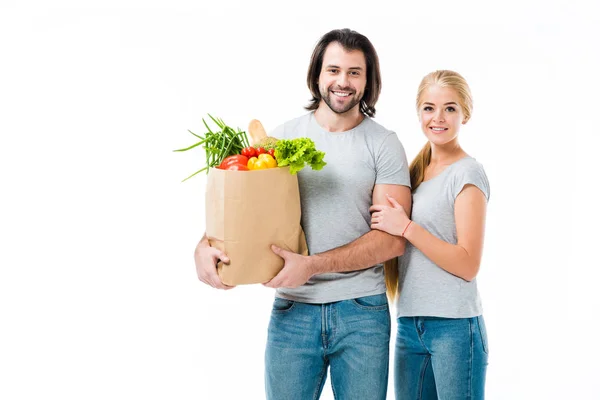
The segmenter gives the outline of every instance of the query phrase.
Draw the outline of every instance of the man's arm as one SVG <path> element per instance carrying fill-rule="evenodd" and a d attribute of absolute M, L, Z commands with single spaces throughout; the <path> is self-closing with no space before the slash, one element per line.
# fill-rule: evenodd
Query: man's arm
<path fill-rule="evenodd" d="M 344 272 L 364 269 L 403 254 L 406 242 L 404 238 L 392 235 L 376 230 L 372 230 L 349 244 L 312 256 L 314 274 L 333 272 Z M 376 185 L 373 192 L 373 204 L 387 204 L 386 193 L 397 200 L 407 211 L 410 216 L 411 202 L 411 192 L 409 187 L 398 185 Z"/>
<path fill-rule="evenodd" d="M 372 230 L 350 243 L 323 253 L 310 256 L 304 256 L 281 249 L 273 246 L 273 251 L 284 259 L 285 263 L 283 268 L 278 275 L 264 285 L 272 288 L 284 287 L 297 287 L 303 285 L 313 275 L 331 272 L 344 272 L 365 269 L 404 253 L 406 239 L 375 230 Z M 409 187 L 398 185 L 375 185 L 373 192 L 373 204 L 388 204 L 386 193 L 395 199 L 410 213 L 411 205 L 411 191 Z"/>

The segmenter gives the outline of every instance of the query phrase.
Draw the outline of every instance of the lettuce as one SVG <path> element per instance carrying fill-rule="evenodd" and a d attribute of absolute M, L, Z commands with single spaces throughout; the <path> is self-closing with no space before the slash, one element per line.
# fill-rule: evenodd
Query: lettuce
<path fill-rule="evenodd" d="M 306 164 L 309 164 L 313 170 L 320 170 L 327 164 L 323 160 L 326 153 L 316 150 L 314 142 L 308 138 L 297 138 L 295 139 L 282 139 L 277 142 L 275 149 L 275 157 L 279 166 L 290 166 L 290 173 L 295 174 L 304 168 Z"/>

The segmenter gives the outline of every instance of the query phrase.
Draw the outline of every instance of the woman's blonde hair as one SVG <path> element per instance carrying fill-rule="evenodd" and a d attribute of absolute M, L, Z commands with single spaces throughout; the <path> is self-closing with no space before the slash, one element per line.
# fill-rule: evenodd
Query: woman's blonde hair
<path fill-rule="evenodd" d="M 448 70 L 439 70 L 427 74 L 422 80 L 419 86 L 416 99 L 416 108 L 418 112 L 422 104 L 422 97 L 425 90 L 432 86 L 436 85 L 440 87 L 454 89 L 458 96 L 458 101 L 464 116 L 464 124 L 470 119 L 473 107 L 473 102 L 469 86 L 464 78 L 456 72 Z M 423 181 L 425 169 L 431 162 L 431 143 L 428 141 L 410 164 L 409 170 L 412 191 L 414 192 Z M 396 298 L 399 292 L 399 273 L 397 256 L 393 259 L 385 262 L 384 266 L 385 274 L 385 279 L 388 297 L 392 300 Z"/>

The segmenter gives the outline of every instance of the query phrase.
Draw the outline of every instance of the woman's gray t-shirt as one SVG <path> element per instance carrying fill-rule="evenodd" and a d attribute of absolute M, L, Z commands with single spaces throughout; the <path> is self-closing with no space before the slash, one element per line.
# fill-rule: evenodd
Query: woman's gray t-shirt
<path fill-rule="evenodd" d="M 467 318 L 482 315 L 481 301 L 477 288 L 476 278 L 469 282 L 451 274 L 435 264 L 413 245 L 407 242 L 405 253 L 399 258 L 400 278 L 399 287 L 400 295 L 397 301 L 397 317 L 420 316 L 430 316 L 452 318 Z M 471 157 L 465 157 L 452 164 L 435 177 L 420 184 L 413 193 L 412 220 L 438 238 L 452 244 L 457 244 L 457 238 L 454 211 L 454 201 L 465 185 L 471 184 L 479 188 L 488 200 L 490 192 L 489 183 L 482 165 Z"/>

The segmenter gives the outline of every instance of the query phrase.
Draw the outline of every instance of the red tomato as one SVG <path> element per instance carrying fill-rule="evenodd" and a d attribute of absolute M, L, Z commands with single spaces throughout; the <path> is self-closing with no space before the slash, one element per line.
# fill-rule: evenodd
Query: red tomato
<path fill-rule="evenodd" d="M 247 157 L 248 159 L 252 157 L 256 157 L 257 155 L 256 149 L 253 147 L 247 147 L 242 149 L 241 154 Z"/>
<path fill-rule="evenodd" d="M 225 169 L 228 165 L 236 163 L 241 164 L 245 166 L 247 165 L 248 159 L 246 156 L 242 155 L 234 155 L 227 157 L 223 160 L 219 166 L 223 169 Z"/>
<path fill-rule="evenodd" d="M 268 152 L 262 147 L 260 147 L 256 149 L 257 155 L 257 156 L 261 154 L 265 154 Z"/>
<path fill-rule="evenodd" d="M 225 170 L 236 171 L 249 171 L 249 168 L 245 165 L 238 163 L 232 163 L 225 167 Z"/>
<path fill-rule="evenodd" d="M 275 153 L 275 149 L 270 149 L 268 152 L 268 154 L 272 156 L 274 158 L 275 158 L 274 151 Z"/>

